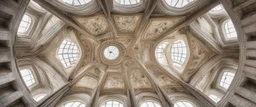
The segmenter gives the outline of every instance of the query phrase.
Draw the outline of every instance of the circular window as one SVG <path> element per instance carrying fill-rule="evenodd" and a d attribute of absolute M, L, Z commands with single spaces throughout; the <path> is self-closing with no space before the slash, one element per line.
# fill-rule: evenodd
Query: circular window
<path fill-rule="evenodd" d="M 110 60 L 114 60 L 118 58 L 119 54 L 119 49 L 115 46 L 109 46 L 105 48 L 104 51 L 104 57 Z"/>

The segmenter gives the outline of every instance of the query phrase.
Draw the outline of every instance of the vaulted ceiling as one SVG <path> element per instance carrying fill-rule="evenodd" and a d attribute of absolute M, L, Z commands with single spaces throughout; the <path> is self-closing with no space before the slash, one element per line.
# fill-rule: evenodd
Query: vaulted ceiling
<path fill-rule="evenodd" d="M 122 5 L 117 3 L 118 0 L 93 0 L 82 5 L 70 4 L 64 0 L 35 0 L 30 2 L 26 10 L 25 14 L 31 17 L 31 26 L 26 34 L 19 34 L 14 44 L 17 63 L 19 70 L 26 69 L 30 69 L 35 80 L 35 84 L 27 87 L 27 91 L 34 99 L 39 94 L 44 93 L 46 94 L 41 102 L 34 101 L 32 105 L 43 106 L 63 106 L 70 100 L 85 102 L 86 107 L 94 107 L 101 106 L 106 99 L 114 99 L 119 102 L 123 103 L 124 107 L 135 107 L 142 105 L 143 101 L 154 101 L 163 107 L 168 107 L 176 104 L 180 101 L 188 101 L 194 106 L 208 107 L 220 105 L 210 96 L 213 94 L 220 99 L 224 99 L 228 89 L 221 87 L 221 78 L 224 74 L 225 70 L 235 74 L 238 67 L 239 48 L 237 38 L 233 39 L 226 39 L 225 24 L 230 18 L 227 12 L 218 0 L 181 0 L 186 4 L 175 5 L 164 0 L 141 0 L 137 5 Z M 59 97 L 54 103 L 45 103 L 53 96 Z M 221 6 L 222 11 L 214 13 L 212 9 L 217 6 Z M 232 22 L 228 28 L 235 30 Z M 185 1 L 189 1 L 187 5 Z"/>

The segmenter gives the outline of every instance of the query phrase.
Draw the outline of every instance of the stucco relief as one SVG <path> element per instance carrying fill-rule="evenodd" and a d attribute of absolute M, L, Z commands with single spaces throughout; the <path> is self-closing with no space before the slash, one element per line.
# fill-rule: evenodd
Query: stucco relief
<path fill-rule="evenodd" d="M 199 69 L 202 64 L 203 63 L 208 60 L 216 54 L 216 53 L 211 50 L 204 45 L 206 44 L 204 44 L 195 38 L 196 37 L 191 36 L 190 39 L 190 45 L 191 53 L 190 57 L 191 56 L 186 67 L 184 71 L 185 72 L 183 76 L 182 77 L 186 80 L 184 81 L 188 81 L 189 78 Z"/>
<path fill-rule="evenodd" d="M 130 16 L 118 15 L 116 15 L 112 16 L 114 17 L 115 23 L 117 27 L 118 31 L 123 32 L 133 32 L 137 26 L 139 22 L 139 20 L 141 16 L 141 15 Z"/>
<path fill-rule="evenodd" d="M 95 78 L 89 76 L 85 76 L 79 80 L 75 85 L 77 87 L 81 87 L 93 89 L 97 86 L 98 82 Z"/>
<path fill-rule="evenodd" d="M 75 18 L 86 30 L 92 34 L 97 36 L 102 34 L 106 32 L 108 29 L 109 28 L 108 23 L 104 15 L 95 15 L 97 16 L 87 17 L 77 17 Z"/>
<path fill-rule="evenodd" d="M 126 37 L 122 37 L 118 38 L 118 42 L 119 41 L 126 47 L 127 47 L 131 44 L 129 43 L 133 43 L 131 42 L 135 39 L 134 38 L 129 36 L 129 38 L 127 35 Z"/>
<path fill-rule="evenodd" d="M 124 89 L 125 88 L 123 78 L 123 76 L 117 75 L 109 75 L 106 80 L 104 87 L 104 89 Z"/>
<path fill-rule="evenodd" d="M 94 68 L 90 70 L 89 71 L 88 73 L 95 77 L 99 78 L 101 72 L 98 68 Z"/>
<path fill-rule="evenodd" d="M 81 41 L 80 40 L 81 44 L 81 48 L 83 48 L 83 60 L 82 58 L 83 62 L 83 66 L 87 64 L 91 61 L 90 56 L 91 58 L 91 48 L 88 44 L 88 41 L 86 40 L 83 39 L 85 38 L 81 38 L 85 36 L 80 37 L 82 36 L 79 36 Z"/>
<path fill-rule="evenodd" d="M 174 86 L 176 87 L 172 86 L 167 86 L 163 88 L 164 90 L 168 95 L 173 94 L 179 92 L 186 92 L 186 91 L 183 87 L 179 86 Z"/>
<path fill-rule="evenodd" d="M 157 67 L 153 65 L 149 65 L 151 66 L 148 66 L 149 71 L 154 75 L 157 80 L 157 81 L 159 85 L 159 86 L 163 87 L 164 86 L 175 86 L 180 85 L 178 83 L 173 80 Z"/>
<path fill-rule="evenodd" d="M 164 33 L 174 25 L 178 20 L 176 19 L 151 19 L 148 25 L 142 38 L 142 40 L 153 40 L 157 38 Z"/>
<path fill-rule="evenodd" d="M 109 32 L 99 37 L 98 40 L 102 43 L 106 41 L 112 40 L 113 39 L 113 35 L 112 32 Z"/>
<path fill-rule="evenodd" d="M 130 76 L 130 80 L 132 85 L 134 89 L 140 89 L 151 88 L 151 84 L 148 78 L 142 73 L 141 72 L 140 70 L 136 69 L 132 71 Z"/>

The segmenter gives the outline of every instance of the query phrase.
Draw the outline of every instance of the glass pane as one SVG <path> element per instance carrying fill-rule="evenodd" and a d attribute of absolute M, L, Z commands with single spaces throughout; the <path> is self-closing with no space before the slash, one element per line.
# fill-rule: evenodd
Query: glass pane
<path fill-rule="evenodd" d="M 34 77 L 32 73 L 29 69 L 23 69 L 21 70 L 20 71 L 20 72 L 22 76 L 22 78 L 26 85 L 28 87 L 35 83 Z"/>
<path fill-rule="evenodd" d="M 169 6 L 179 8 L 185 7 L 187 5 L 193 2 L 194 1 L 196 0 L 165 0 L 165 1 Z"/>
<path fill-rule="evenodd" d="M 104 103 L 103 104 L 101 107 L 123 107 L 123 104 L 117 101 L 108 101 Z"/>
<path fill-rule="evenodd" d="M 115 3 L 123 5 L 132 5 L 137 4 L 141 2 L 141 0 L 115 0 Z"/>
<path fill-rule="evenodd" d="M 179 65 L 179 66 L 183 65 L 186 59 L 187 55 L 187 49 L 185 44 L 184 41 L 180 40 L 173 42 L 171 49 L 171 57 L 172 61 L 174 64 L 175 65 Z"/>
<path fill-rule="evenodd" d="M 18 30 L 18 34 L 23 34 L 27 32 L 30 27 L 32 19 L 31 18 L 31 17 L 26 14 L 25 13 L 20 23 Z"/>
<path fill-rule="evenodd" d="M 109 46 L 104 49 L 104 54 L 105 58 L 109 59 L 110 60 L 114 60 L 118 58 L 119 54 L 119 49 L 115 46 Z"/>
<path fill-rule="evenodd" d="M 224 25 L 225 33 L 225 37 L 228 39 L 237 39 L 237 33 L 233 24 L 231 20 L 228 20 Z"/>
<path fill-rule="evenodd" d="M 59 58 L 61 62 L 64 66 L 66 68 L 72 67 L 75 63 L 76 65 L 76 63 L 79 58 L 78 58 L 80 54 L 79 50 L 76 44 L 74 43 L 70 40 L 64 40 L 61 44 L 58 50 L 57 54 L 58 60 Z"/>
<path fill-rule="evenodd" d="M 81 102 L 77 101 L 75 102 L 71 102 L 63 104 L 62 107 L 85 107 L 87 105 Z"/>
<path fill-rule="evenodd" d="M 90 0 L 61 0 L 61 1 L 70 5 L 83 5 L 88 3 L 92 1 Z"/>

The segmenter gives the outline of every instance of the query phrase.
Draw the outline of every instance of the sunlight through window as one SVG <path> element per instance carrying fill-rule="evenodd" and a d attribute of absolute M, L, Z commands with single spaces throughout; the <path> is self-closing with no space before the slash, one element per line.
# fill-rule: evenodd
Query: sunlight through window
<path fill-rule="evenodd" d="M 70 40 L 64 40 L 61 44 L 58 50 L 58 57 L 66 69 L 67 68 L 71 67 L 78 61 L 79 55 L 79 50 L 76 44 Z"/>

